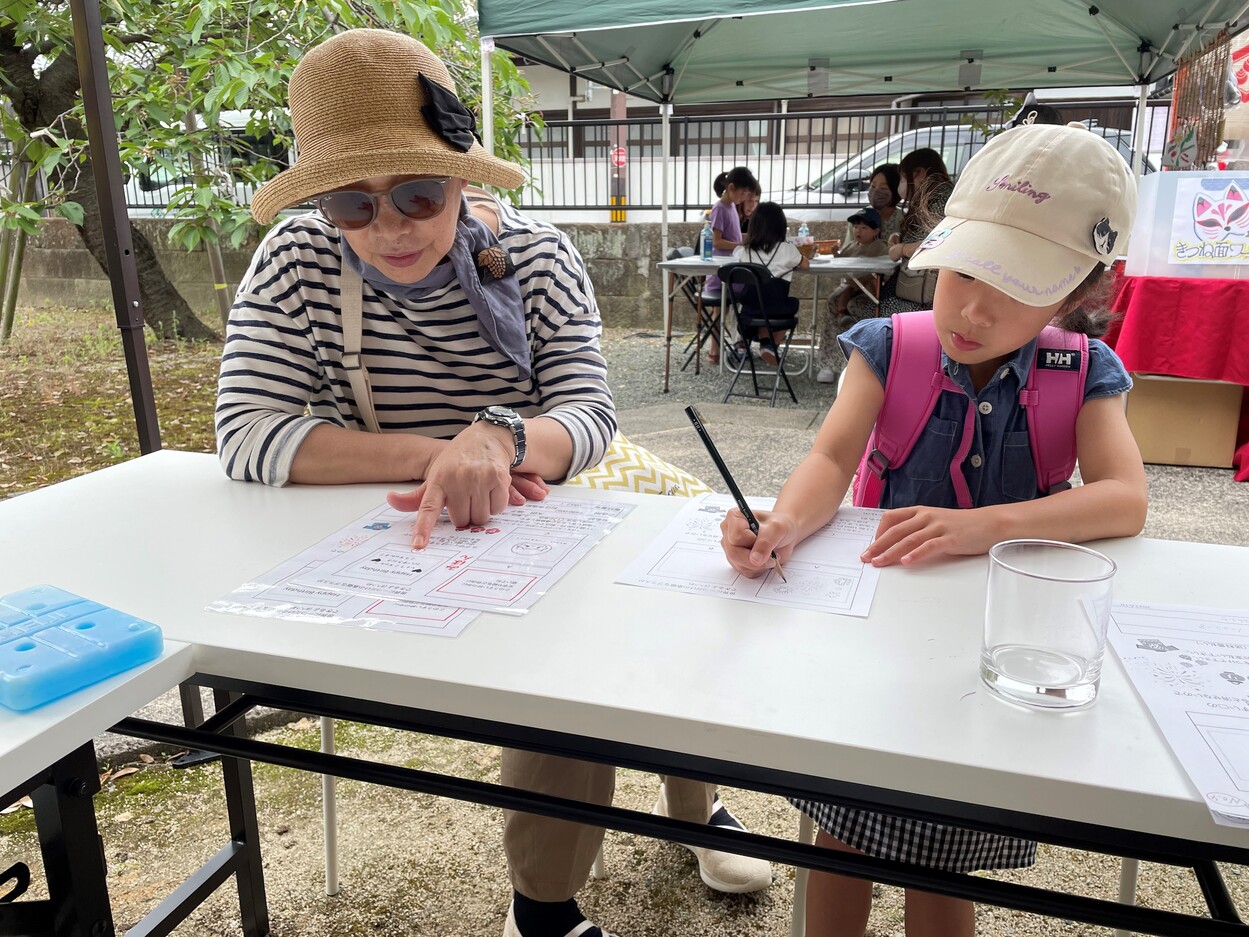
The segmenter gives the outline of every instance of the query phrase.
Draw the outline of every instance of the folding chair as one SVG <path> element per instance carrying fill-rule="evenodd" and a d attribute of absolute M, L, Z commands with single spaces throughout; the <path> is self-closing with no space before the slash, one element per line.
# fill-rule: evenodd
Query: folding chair
<path fill-rule="evenodd" d="M 730 263 L 721 267 L 719 273 L 729 306 L 735 314 L 741 338 L 747 351 L 736 364 L 733 378 L 721 402 L 727 402 L 731 396 L 762 398 L 751 345 L 759 339 L 758 332 L 762 327 L 777 350 L 777 360 L 769 405 L 774 407 L 782 380 L 794 404 L 798 402 L 785 369 L 786 360 L 797 321 L 798 299 L 788 295 L 789 282 L 774 277 L 765 265 L 751 263 Z M 735 386 L 748 364 L 754 393 L 735 392 Z M 776 337 L 782 333 L 785 337 L 779 343 Z"/>
<path fill-rule="evenodd" d="M 680 288 L 680 292 L 686 297 L 696 314 L 696 327 L 693 335 L 683 350 L 685 358 L 680 370 L 684 371 L 693 360 L 695 367 L 695 373 L 700 374 L 701 352 L 704 344 L 715 336 L 715 331 L 718 326 L 719 298 L 716 296 L 714 303 L 704 302 L 705 295 L 699 287 L 699 278 L 690 277 L 685 279 Z M 672 247 L 665 256 L 668 261 L 693 256 L 696 251 L 692 246 Z"/>

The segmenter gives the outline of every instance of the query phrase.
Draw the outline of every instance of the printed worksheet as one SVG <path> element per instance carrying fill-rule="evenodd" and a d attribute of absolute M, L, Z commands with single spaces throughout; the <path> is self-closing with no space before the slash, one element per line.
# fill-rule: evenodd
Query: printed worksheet
<path fill-rule="evenodd" d="M 394 511 L 387 505 L 382 505 L 327 537 L 306 551 L 274 568 L 206 607 L 211 611 L 259 617 L 353 625 L 362 628 L 455 637 L 478 615 L 477 611 L 418 602 L 383 599 L 369 595 L 352 595 L 303 584 L 322 564 L 384 535 L 393 528 L 405 525 L 410 539 L 411 515 Z"/>
<path fill-rule="evenodd" d="M 1115 603 L 1107 636 L 1135 687 L 1187 774 L 1206 802 L 1217 824 L 1239 827 L 1249 826 L 1249 610 L 1223 610 L 1185 606 Z"/>
<path fill-rule="evenodd" d="M 772 568 L 755 580 L 738 574 L 727 562 L 720 544 L 720 521 L 735 502 L 729 495 L 711 494 L 690 501 L 652 544 L 615 580 L 623 584 L 864 617 L 868 615 L 879 577 L 879 569 L 862 563 L 858 558 L 872 540 L 882 511 L 875 509 L 841 507 L 830 522 L 797 547 L 790 560 L 784 563 L 785 582 Z M 751 509 L 769 510 L 775 499 L 748 498 Z"/>
<path fill-rule="evenodd" d="M 425 550 L 413 551 L 410 545 L 413 527 L 412 515 L 404 515 L 402 521 L 311 570 L 293 577 L 293 583 L 320 593 L 367 596 L 392 602 L 413 602 L 436 606 L 473 609 L 521 614 L 528 609 L 633 509 L 630 503 L 577 499 L 550 493 L 546 499 L 508 507 L 485 525 L 457 530 L 445 514 L 440 519 Z"/>

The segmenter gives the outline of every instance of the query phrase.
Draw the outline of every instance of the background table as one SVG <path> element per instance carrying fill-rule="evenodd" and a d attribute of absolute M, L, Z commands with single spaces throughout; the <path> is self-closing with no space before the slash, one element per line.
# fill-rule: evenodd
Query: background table
<path fill-rule="evenodd" d="M 1106 337 L 1128 370 L 1201 380 L 1224 381 L 1249 386 L 1249 280 L 1143 277 L 1121 276 L 1112 307 L 1121 316 Z M 1249 394 L 1242 407 L 1234 464 L 1238 481 L 1249 481 Z"/>
<path fill-rule="evenodd" d="M 810 352 L 814 353 L 818 343 L 819 295 L 819 282 L 822 277 L 850 277 L 863 292 L 871 292 L 856 278 L 871 275 L 889 276 L 898 265 L 887 257 L 873 258 L 845 257 L 820 257 L 813 260 L 806 270 L 794 270 L 794 276 L 809 275 L 813 278 L 811 336 Z M 664 277 L 663 316 L 665 342 L 663 392 L 668 393 L 671 362 L 670 354 L 674 316 L 673 303 L 684 281 L 692 277 L 703 277 L 716 272 L 724 264 L 736 261 L 729 257 L 704 260 L 698 256 L 662 261 L 657 265 Z M 722 294 L 720 319 L 722 336 L 725 328 L 724 299 Z"/>
<path fill-rule="evenodd" d="M 497 740 L 487 729 L 547 751 L 580 750 L 600 760 L 711 778 L 775 793 L 798 792 L 944 818 L 1150 858 L 1158 854 L 1249 863 L 1249 832 L 1216 826 L 1112 655 L 1096 706 L 1074 714 L 1039 712 L 1003 703 L 982 686 L 977 674 L 986 559 L 964 558 L 917 569 L 886 568 L 868 620 L 618 585 L 613 580 L 681 508 L 681 499 L 568 489 L 568 496 L 628 501 L 634 512 L 523 617 L 484 614 L 457 639 L 439 639 L 337 626 L 210 613 L 203 607 L 383 502 L 385 485 L 273 488 L 227 481 L 215 457 L 165 451 L 0 503 L 0 593 L 52 578 L 55 584 L 159 623 L 169 638 L 194 644 L 194 670 L 211 685 L 282 689 L 279 705 L 302 699 L 314 715 L 333 703 L 396 716 L 417 713 L 467 737 Z M 1120 564 L 1115 594 L 1122 600 L 1249 607 L 1249 548 L 1130 539 L 1099 544 Z M 1021 888 L 974 877 L 952 878 L 821 850 L 775 852 L 765 838 L 732 832 L 743 849 L 765 857 L 851 863 L 896 884 L 912 878 L 948 887 Z M 658 835 L 630 812 L 598 808 L 583 819 Z M 263 743 L 235 740 L 222 752 L 243 751 Z"/>

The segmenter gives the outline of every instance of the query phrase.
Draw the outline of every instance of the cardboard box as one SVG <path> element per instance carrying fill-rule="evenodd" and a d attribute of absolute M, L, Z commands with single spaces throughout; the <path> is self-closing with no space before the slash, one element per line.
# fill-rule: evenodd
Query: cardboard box
<path fill-rule="evenodd" d="M 1202 466 L 1231 468 L 1244 387 L 1236 384 L 1133 373 L 1134 385 L 1127 398 L 1127 419 L 1146 463 Z"/>

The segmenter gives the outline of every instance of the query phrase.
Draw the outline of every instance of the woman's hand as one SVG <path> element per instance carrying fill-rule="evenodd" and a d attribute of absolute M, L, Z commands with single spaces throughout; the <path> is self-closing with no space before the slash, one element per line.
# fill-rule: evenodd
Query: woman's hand
<path fill-rule="evenodd" d="M 1003 537 L 993 508 L 962 510 L 920 506 L 889 510 L 884 513 L 873 541 L 860 557 L 863 561 L 879 567 L 899 563 L 907 565 L 942 555 L 982 555 Z"/>
<path fill-rule="evenodd" d="M 752 532 L 742 512 L 735 508 L 728 512 L 721 524 L 722 537 L 721 544 L 730 565 L 738 572 L 750 578 L 758 577 L 772 567 L 771 553 L 776 552 L 779 561 L 783 564 L 788 561 L 797 540 L 797 527 L 794 521 L 786 515 L 773 512 L 759 511 L 755 514 L 760 526 L 758 535 Z"/>
<path fill-rule="evenodd" d="M 891 246 L 893 246 L 901 243 L 901 238 L 899 234 L 895 232 L 890 235 L 887 242 Z"/>
<path fill-rule="evenodd" d="M 901 261 L 905 255 L 904 245 L 898 243 L 891 243 L 889 250 L 889 256 L 892 261 L 897 262 Z M 897 235 L 891 236 L 891 240 Z"/>
<path fill-rule="evenodd" d="M 484 524 L 508 505 L 544 498 L 547 490 L 542 478 L 527 474 L 512 476 L 510 469 L 514 453 L 507 439 L 511 431 L 485 422 L 478 422 L 465 429 L 438 452 L 430 462 L 423 484 L 412 492 L 388 494 L 388 501 L 395 510 L 416 511 L 412 545 L 415 550 L 424 548 L 443 508 L 446 507 L 451 521 L 456 527 Z"/>

